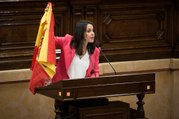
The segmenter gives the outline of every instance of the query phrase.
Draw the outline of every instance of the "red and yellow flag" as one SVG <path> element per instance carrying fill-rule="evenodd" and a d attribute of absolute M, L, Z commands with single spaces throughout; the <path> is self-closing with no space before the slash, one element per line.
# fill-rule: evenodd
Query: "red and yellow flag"
<path fill-rule="evenodd" d="M 31 92 L 35 94 L 35 88 L 38 87 L 44 86 L 46 82 L 49 82 L 54 75 L 55 73 L 56 55 L 55 47 L 54 34 L 54 18 L 52 8 L 52 4 L 49 2 L 45 10 L 45 12 L 41 20 L 37 35 L 35 44 L 34 51 L 31 68 L 32 72 L 32 76 L 30 80 L 30 85 L 29 87 Z"/>

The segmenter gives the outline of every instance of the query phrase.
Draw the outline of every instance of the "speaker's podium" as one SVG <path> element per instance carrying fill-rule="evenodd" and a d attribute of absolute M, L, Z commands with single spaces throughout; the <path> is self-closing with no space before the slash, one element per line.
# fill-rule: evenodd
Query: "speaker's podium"
<path fill-rule="evenodd" d="M 145 94 L 155 93 L 155 76 L 154 72 L 149 74 L 145 74 L 125 75 L 115 75 L 105 76 L 93 78 L 80 79 L 68 80 L 63 80 L 53 84 L 44 87 L 40 87 L 36 89 L 37 93 L 53 98 L 56 100 L 55 110 L 56 114 L 56 119 L 112 119 L 110 118 L 117 119 L 129 119 L 133 118 L 138 119 L 145 119 L 145 115 L 143 107 L 143 99 Z M 138 100 L 137 102 L 138 106 L 136 110 L 130 108 L 129 104 L 124 102 L 118 101 L 108 101 L 107 97 L 116 96 L 123 96 L 125 95 L 137 95 Z"/>

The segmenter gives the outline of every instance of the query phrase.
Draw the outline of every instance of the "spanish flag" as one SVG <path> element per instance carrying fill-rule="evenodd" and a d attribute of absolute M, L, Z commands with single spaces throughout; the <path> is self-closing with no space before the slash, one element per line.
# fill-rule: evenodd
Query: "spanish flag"
<path fill-rule="evenodd" d="M 30 84 L 29 86 L 30 90 L 34 95 L 35 93 L 35 88 L 43 86 L 45 86 L 47 82 L 50 82 L 55 73 L 56 56 L 54 36 L 54 18 L 52 8 L 52 3 L 51 5 L 50 1 L 45 9 L 45 12 L 42 18 L 41 17 L 40 25 L 38 31 L 35 44 L 34 51 L 31 68 L 32 72 L 32 76 L 30 80 Z"/>

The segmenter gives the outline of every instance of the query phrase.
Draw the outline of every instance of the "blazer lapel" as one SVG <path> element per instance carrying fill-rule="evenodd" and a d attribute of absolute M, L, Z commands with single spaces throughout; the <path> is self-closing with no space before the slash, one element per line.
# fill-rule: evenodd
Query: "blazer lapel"
<path fill-rule="evenodd" d="M 90 63 L 86 73 L 86 77 L 89 77 L 91 74 L 91 69 L 93 69 L 94 65 L 93 67 L 94 63 L 93 65 L 92 55 L 90 55 L 89 59 L 90 57 Z"/>
<path fill-rule="evenodd" d="M 65 64 L 66 68 L 67 72 L 69 68 L 75 54 L 75 49 L 73 47 L 71 50 L 71 47 L 69 52 L 68 50 L 68 55 L 66 57 L 66 66 Z"/>

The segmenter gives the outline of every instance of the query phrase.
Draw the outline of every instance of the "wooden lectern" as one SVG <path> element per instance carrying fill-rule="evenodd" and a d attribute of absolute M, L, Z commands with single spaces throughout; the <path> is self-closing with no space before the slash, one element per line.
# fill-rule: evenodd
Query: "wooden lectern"
<path fill-rule="evenodd" d="M 67 80 L 63 80 L 53 84 L 44 87 L 40 87 L 36 89 L 36 92 L 43 95 L 53 98 L 58 101 L 62 104 L 68 102 L 82 102 L 81 104 L 77 103 L 72 103 L 74 108 L 78 109 L 78 114 L 80 109 L 81 110 L 85 110 L 84 109 L 83 103 L 84 105 L 87 103 L 91 101 L 97 101 L 96 106 L 97 107 L 90 105 L 89 109 L 87 109 L 89 107 L 85 107 L 85 108 L 88 113 L 90 109 L 94 111 L 95 110 L 97 111 L 92 114 L 86 114 L 89 116 L 81 116 L 77 115 L 74 117 L 68 119 L 108 119 L 107 117 L 112 118 L 110 117 L 115 118 L 111 116 L 118 113 L 117 111 L 115 114 L 115 111 L 120 109 L 113 109 L 120 105 L 126 105 L 121 103 L 121 104 L 114 102 L 114 104 L 110 103 L 110 106 L 108 103 L 105 99 L 106 98 L 112 96 L 137 95 L 139 101 L 137 102 L 138 106 L 137 110 L 132 118 L 143 119 L 145 119 L 145 115 L 143 107 L 144 102 L 142 101 L 144 97 L 145 94 L 155 93 L 155 76 L 154 72 L 149 74 L 145 74 L 125 75 L 113 75 L 100 77 L 92 78 L 81 79 Z M 58 109 L 57 110 L 58 106 L 56 106 L 56 114 L 60 115 L 60 113 L 64 111 L 62 109 Z M 111 111 L 108 110 L 106 114 L 105 110 L 103 109 L 106 108 L 111 109 Z M 117 117 L 117 115 L 115 119 L 125 119 L 121 117 L 123 116 Z M 97 113 L 100 109 L 103 110 L 102 113 L 98 114 Z M 59 116 L 59 119 L 66 119 L 68 118 L 63 118 Z M 95 118 L 94 114 L 99 116 Z M 90 117 L 89 115 L 94 115 Z M 100 118 L 99 114 L 100 115 L 102 115 Z M 128 119 L 128 117 L 124 118 Z"/>

